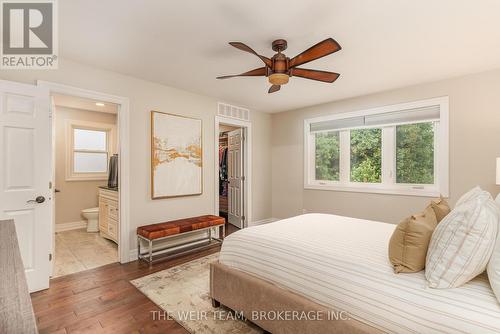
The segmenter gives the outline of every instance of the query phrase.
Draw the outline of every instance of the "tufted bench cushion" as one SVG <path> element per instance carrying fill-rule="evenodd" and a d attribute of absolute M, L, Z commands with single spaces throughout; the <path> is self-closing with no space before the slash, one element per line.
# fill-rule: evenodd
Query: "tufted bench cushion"
<path fill-rule="evenodd" d="M 212 215 L 205 215 L 203 216 L 195 217 L 176 220 L 167 222 L 159 223 L 143 226 L 137 228 L 137 234 L 147 239 L 152 240 L 184 233 L 210 227 L 213 227 L 225 224 L 225 219 L 221 217 Z"/>

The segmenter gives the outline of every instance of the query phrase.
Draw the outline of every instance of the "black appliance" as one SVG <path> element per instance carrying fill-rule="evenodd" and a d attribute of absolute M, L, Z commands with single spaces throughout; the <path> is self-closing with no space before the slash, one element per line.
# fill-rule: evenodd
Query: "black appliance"
<path fill-rule="evenodd" d="M 110 157 L 109 168 L 108 183 L 108 187 L 111 188 L 118 188 L 118 154 L 114 154 L 114 155 Z"/>

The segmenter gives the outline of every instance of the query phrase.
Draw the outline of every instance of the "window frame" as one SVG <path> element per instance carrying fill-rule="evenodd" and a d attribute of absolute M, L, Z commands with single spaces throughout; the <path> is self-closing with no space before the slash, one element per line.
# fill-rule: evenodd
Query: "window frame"
<path fill-rule="evenodd" d="M 114 142 L 116 127 L 116 125 L 108 123 L 73 120 L 66 120 L 66 141 L 65 177 L 66 181 L 99 181 L 108 179 L 109 165 L 109 159 L 114 152 L 115 143 Z M 107 166 L 106 171 L 101 173 L 91 172 L 74 172 L 74 155 L 76 152 L 97 153 L 107 153 Z M 106 132 L 106 151 L 92 150 L 74 149 L 74 130 L 77 129 Z"/>
<path fill-rule="evenodd" d="M 448 96 L 398 104 L 351 112 L 340 113 L 307 119 L 304 120 L 304 189 L 356 192 L 431 197 L 441 196 L 449 197 L 449 100 Z M 339 131 L 340 143 L 340 170 L 339 181 L 315 180 L 315 133 L 311 133 L 310 128 L 311 123 L 387 113 L 431 106 L 439 106 L 440 115 L 439 120 L 434 122 L 434 185 L 416 184 L 406 184 L 396 183 L 396 125 L 423 123 L 422 121 L 371 126 L 361 126 L 335 130 Z M 382 179 L 381 183 L 363 183 L 350 181 L 350 129 L 381 128 L 382 132 Z"/>

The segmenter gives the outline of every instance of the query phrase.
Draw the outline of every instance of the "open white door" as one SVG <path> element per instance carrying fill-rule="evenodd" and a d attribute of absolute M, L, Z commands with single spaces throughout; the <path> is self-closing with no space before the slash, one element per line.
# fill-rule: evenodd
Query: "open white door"
<path fill-rule="evenodd" d="M 13 219 L 15 223 L 19 244 L 30 292 L 41 290 L 49 287 L 50 254 L 52 235 L 52 207 L 50 183 L 51 145 L 49 107 L 49 93 L 46 88 L 0 80 L 0 220 L 7 219 Z"/>
<path fill-rule="evenodd" d="M 228 133 L 228 179 L 229 183 L 228 188 L 228 221 L 239 228 L 244 228 L 244 209 L 243 205 L 244 201 L 243 199 L 244 193 L 243 189 L 244 183 L 243 154 L 243 142 L 244 138 L 243 133 L 243 129 L 238 129 Z"/>

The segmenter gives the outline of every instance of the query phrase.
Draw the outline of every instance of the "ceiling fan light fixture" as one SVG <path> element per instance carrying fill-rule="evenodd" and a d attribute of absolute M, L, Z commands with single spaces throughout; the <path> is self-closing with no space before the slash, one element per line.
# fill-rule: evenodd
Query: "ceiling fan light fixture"
<path fill-rule="evenodd" d="M 289 76 L 288 74 L 280 73 L 274 73 L 270 75 L 269 75 L 268 79 L 269 83 L 273 84 L 274 85 L 282 85 L 287 84 L 289 80 Z"/>

